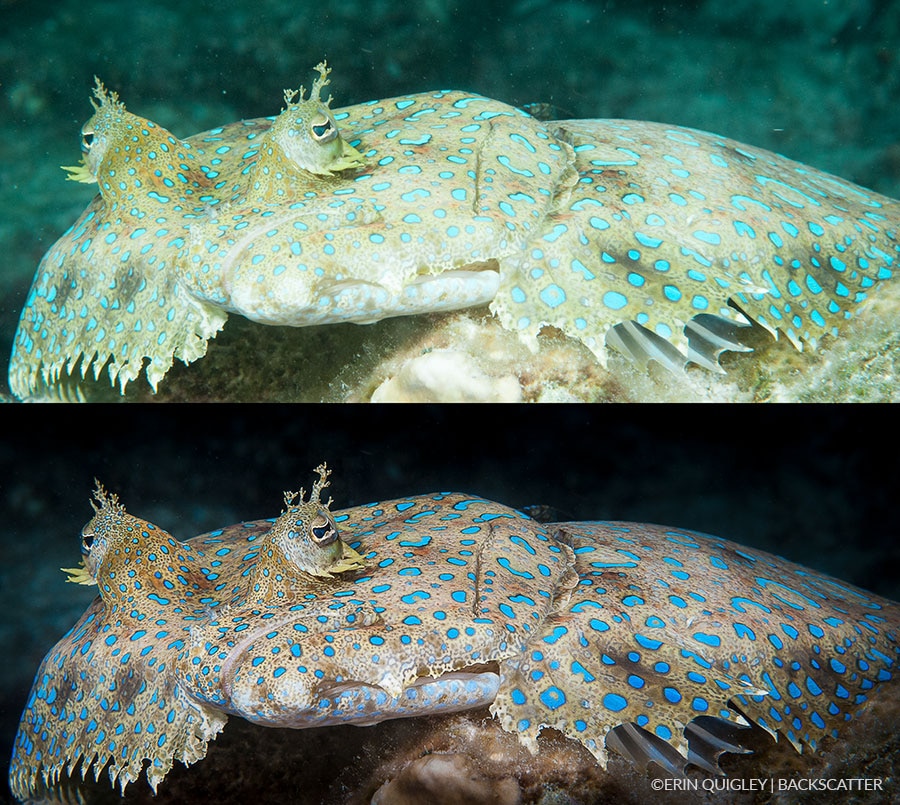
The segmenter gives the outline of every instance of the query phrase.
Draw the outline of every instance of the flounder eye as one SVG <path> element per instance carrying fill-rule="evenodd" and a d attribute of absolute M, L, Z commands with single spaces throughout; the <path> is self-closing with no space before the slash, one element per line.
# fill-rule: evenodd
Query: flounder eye
<path fill-rule="evenodd" d="M 82 138 L 81 149 L 85 154 L 90 150 L 93 144 L 94 136 L 93 130 L 86 128 L 82 130 Z"/>
<path fill-rule="evenodd" d="M 311 121 L 311 131 L 314 139 L 322 143 L 331 142 L 337 135 L 337 130 L 329 117 L 322 115 Z"/>
<path fill-rule="evenodd" d="M 336 539 L 336 532 L 334 526 L 329 519 L 320 514 L 312 523 L 310 527 L 310 531 L 313 541 L 319 544 L 328 544 Z"/>

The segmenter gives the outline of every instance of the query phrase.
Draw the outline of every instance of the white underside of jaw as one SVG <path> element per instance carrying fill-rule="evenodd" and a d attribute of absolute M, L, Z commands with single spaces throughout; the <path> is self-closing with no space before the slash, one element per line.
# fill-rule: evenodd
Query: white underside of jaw
<path fill-rule="evenodd" d="M 378 283 L 351 279 L 318 284 L 315 299 L 310 299 L 307 283 L 293 295 L 286 283 L 279 287 L 277 297 L 260 298 L 259 290 L 251 286 L 233 288 L 230 307 L 253 321 L 271 325 L 304 326 L 348 322 L 363 324 L 373 323 L 387 318 L 425 313 L 445 312 L 484 305 L 492 301 L 499 287 L 499 272 L 494 269 L 450 269 L 435 275 L 420 275 L 396 291 Z"/>

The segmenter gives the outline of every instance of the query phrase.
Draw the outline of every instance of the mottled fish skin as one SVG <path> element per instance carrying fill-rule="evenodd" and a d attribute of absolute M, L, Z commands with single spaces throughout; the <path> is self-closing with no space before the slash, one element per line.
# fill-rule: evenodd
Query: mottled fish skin
<path fill-rule="evenodd" d="M 837 736 L 840 727 L 861 709 L 874 688 L 893 679 L 900 654 L 900 605 L 777 556 L 697 532 L 654 525 L 620 522 L 548 523 L 552 535 L 574 549 L 579 584 L 567 601 L 548 619 L 523 653 L 500 664 L 501 686 L 493 709 L 506 729 L 515 730 L 531 747 L 542 727 L 549 726 L 583 742 L 605 765 L 604 736 L 620 723 L 632 723 L 669 743 L 685 756 L 687 749 L 682 727 L 697 716 L 711 716 L 741 724 L 747 722 L 727 705 L 733 701 L 744 715 L 773 734 L 785 736 L 799 752 L 805 745 L 815 749 L 824 736 Z"/>
<path fill-rule="evenodd" d="M 732 299 L 745 314 L 774 333 L 783 332 L 799 350 L 804 342 L 814 346 L 824 334 L 837 335 L 840 323 L 852 316 L 880 282 L 891 278 L 900 253 L 900 202 L 773 153 L 705 132 L 657 123 L 622 120 L 577 120 L 548 123 L 557 138 L 574 146 L 579 182 L 564 209 L 547 217 L 542 233 L 524 249 L 501 260 L 501 287 L 491 307 L 504 324 L 533 340 L 543 325 L 551 325 L 581 339 L 603 361 L 603 335 L 621 321 L 633 321 L 687 351 L 684 325 L 698 314 L 714 314 L 729 320 L 746 321 L 727 302 Z"/>
<path fill-rule="evenodd" d="M 72 227 L 55 243 L 41 261 L 20 320 L 11 355 L 9 381 L 13 393 L 23 399 L 57 382 L 62 373 L 73 374 L 79 361 L 82 377 L 92 366 L 95 380 L 107 365 L 110 382 L 122 388 L 139 375 L 145 358 L 150 358 L 146 375 L 153 388 L 171 365 L 173 356 L 189 362 L 205 354 L 207 341 L 223 326 L 226 317 L 221 310 L 189 295 L 178 282 L 175 258 L 187 232 L 185 223 L 234 188 L 216 180 L 199 160 L 202 153 L 156 124 L 127 112 L 114 93 L 108 94 L 97 81 L 95 115 L 84 125 L 84 165 L 67 169 L 77 181 L 98 181 L 99 193 Z"/>
<path fill-rule="evenodd" d="M 303 326 L 346 321 L 368 323 L 388 317 L 489 304 L 501 322 L 535 348 L 537 333 L 548 324 L 583 342 L 604 363 L 610 327 L 631 321 L 686 353 L 685 324 L 700 313 L 744 322 L 728 301 L 775 333 L 782 332 L 798 347 L 837 332 L 882 281 L 891 278 L 898 255 L 898 202 L 796 162 L 713 134 L 655 123 L 612 120 L 540 121 L 504 103 L 462 92 L 423 93 L 332 110 L 318 98 L 328 73 L 324 63 L 308 100 L 286 91 L 287 107 L 278 118 L 239 122 L 180 142 L 159 127 L 125 112 L 116 98 L 101 97 L 102 107 L 121 109 L 119 134 L 148 157 L 139 163 L 119 147 L 106 158 L 118 181 L 104 184 L 126 200 L 97 199 L 43 259 L 20 321 L 10 365 L 10 386 L 18 397 L 28 397 L 76 368 L 103 370 L 124 390 L 147 359 L 147 378 L 154 390 L 176 357 L 187 363 L 198 358 L 232 311 L 261 323 Z M 179 159 L 160 160 L 159 144 L 176 150 Z M 716 357 L 719 348 L 698 351 Z"/>
<path fill-rule="evenodd" d="M 282 157 L 271 167 L 260 185 L 261 164 L 256 149 L 248 153 L 248 192 L 190 225 L 190 241 L 180 259 L 185 270 L 185 285 L 203 298 L 260 323 L 299 326 L 341 322 L 369 323 L 393 316 L 485 305 L 495 296 L 499 280 L 495 260 L 519 250 L 541 229 L 542 221 L 575 182 L 570 146 L 556 142 L 542 125 L 519 109 L 486 98 L 458 92 L 439 92 L 359 105 L 334 113 L 343 137 L 363 154 L 366 166 L 331 176 L 314 176 Z M 267 138 L 257 148 L 265 156 Z"/>
<path fill-rule="evenodd" d="M 256 605 L 222 611 L 218 617 L 192 631 L 194 645 L 184 662 L 184 685 L 201 700 L 264 725 L 300 728 L 345 722 L 370 723 L 401 716 L 443 712 L 485 704 L 481 685 L 488 684 L 495 693 L 496 661 L 519 654 L 551 610 L 556 592 L 575 585 L 572 550 L 558 543 L 524 514 L 484 499 L 458 494 L 439 494 L 335 513 L 343 539 L 364 557 L 365 569 L 328 581 L 306 583 L 277 610 Z M 453 684 L 471 682 L 467 692 L 473 699 L 439 707 L 408 693 L 429 678 L 438 678 L 450 673 Z M 495 672 L 488 677 L 481 666 L 493 664 Z M 477 672 L 457 676 L 476 665 Z"/>
<path fill-rule="evenodd" d="M 362 724 L 489 705 L 501 724 L 535 751 L 540 730 L 551 726 L 583 744 L 605 767 L 610 734 L 626 728 L 639 749 L 664 742 L 677 759 L 667 767 L 676 774 L 685 766 L 692 720 L 702 715 L 740 726 L 748 719 L 786 738 L 798 749 L 813 747 L 859 713 L 874 690 L 893 682 L 900 649 L 900 605 L 778 557 L 697 532 L 644 524 L 612 522 L 537 523 L 521 512 L 476 496 L 454 493 L 415 496 L 327 513 L 342 541 L 359 554 L 361 565 L 317 575 L 304 568 L 321 549 L 314 542 L 296 543 L 293 563 L 267 556 L 291 520 L 299 531 L 311 526 L 328 506 L 318 499 L 327 474 L 324 467 L 303 512 L 285 511 L 280 518 L 239 524 L 181 543 L 134 517 L 134 554 L 148 563 L 117 564 L 114 579 L 101 563 L 98 579 L 106 593 L 47 656 L 22 719 L 9 776 L 15 795 L 24 799 L 42 782 L 50 785 L 84 753 L 86 770 L 96 751 L 98 768 L 125 746 L 128 757 L 110 772 L 123 785 L 138 775 L 142 757 L 151 761 L 147 777 L 155 788 L 176 757 L 190 763 L 200 759 L 229 712 L 264 725 L 300 728 L 342 723 Z M 189 753 L 173 745 L 183 718 L 202 712 L 213 728 L 194 734 Z M 265 567 L 282 573 L 275 595 L 256 583 Z M 162 634 L 135 635 L 150 618 L 164 620 Z M 719 747 L 698 760 L 716 771 Z M 120 596 L 106 577 L 127 587 Z M 113 592 L 127 607 L 111 604 Z M 129 568 L 145 586 L 135 586 Z M 127 738 L 112 735 L 121 726 Z"/>
<path fill-rule="evenodd" d="M 183 544 L 155 525 L 127 514 L 114 495 L 108 497 L 98 484 L 96 515 L 83 529 L 84 569 L 98 586 L 100 594 L 75 625 L 49 652 L 38 671 L 16 736 L 9 772 L 10 789 L 20 801 L 32 797 L 41 785 L 52 786 L 80 765 L 85 777 L 92 764 L 97 778 L 109 760 L 109 780 L 123 789 L 140 775 L 145 758 L 151 761 L 145 772 L 154 791 L 176 759 L 189 765 L 205 756 L 207 742 L 221 730 L 227 720 L 224 714 L 189 697 L 173 673 L 176 659 L 189 641 L 189 627 L 221 602 L 231 603 L 246 596 L 245 566 L 256 558 L 255 550 L 221 552 L 219 541 L 212 534 Z M 252 533 L 244 544 L 249 548 L 257 535 Z M 204 556 L 203 546 L 209 546 L 211 556 Z"/>

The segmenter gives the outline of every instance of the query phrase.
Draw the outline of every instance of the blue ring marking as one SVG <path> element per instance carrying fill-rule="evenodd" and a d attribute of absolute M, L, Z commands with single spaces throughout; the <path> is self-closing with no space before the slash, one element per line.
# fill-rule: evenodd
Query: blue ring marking
<path fill-rule="evenodd" d="M 552 711 L 557 709 L 566 703 L 566 697 L 564 692 L 559 688 L 555 686 L 551 686 L 540 693 L 539 697 L 541 701 L 546 707 Z"/>
<path fill-rule="evenodd" d="M 562 304 L 566 301 L 566 292 L 559 286 L 554 283 L 542 289 L 539 295 L 542 302 L 551 308 L 555 308 Z"/>

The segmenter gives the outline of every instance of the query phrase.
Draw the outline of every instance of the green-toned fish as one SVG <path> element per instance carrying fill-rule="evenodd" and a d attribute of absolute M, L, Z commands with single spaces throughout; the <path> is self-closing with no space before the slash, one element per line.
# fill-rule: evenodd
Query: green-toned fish
<path fill-rule="evenodd" d="M 101 194 L 43 259 L 21 318 L 10 365 L 10 387 L 18 397 L 33 395 L 65 373 L 107 370 L 122 389 L 139 375 L 143 360 L 153 389 L 176 358 L 189 362 L 201 356 L 230 311 L 265 324 L 303 326 L 336 322 L 369 323 L 388 317 L 485 305 L 531 346 L 548 324 L 588 346 L 602 363 L 609 345 L 639 359 L 651 357 L 676 368 L 688 358 L 715 370 L 722 349 L 741 349 L 740 328 L 749 318 L 801 345 L 835 333 L 892 274 L 900 251 L 898 202 L 796 162 L 713 134 L 655 123 L 611 120 L 542 121 L 498 101 L 461 92 L 420 93 L 331 111 L 321 96 L 329 72 L 323 63 L 310 93 L 285 91 L 286 109 L 274 119 L 243 121 L 180 141 L 156 125 L 127 113 L 117 98 L 98 87 L 99 108 L 84 132 L 95 137 L 75 178 L 100 181 Z"/>

